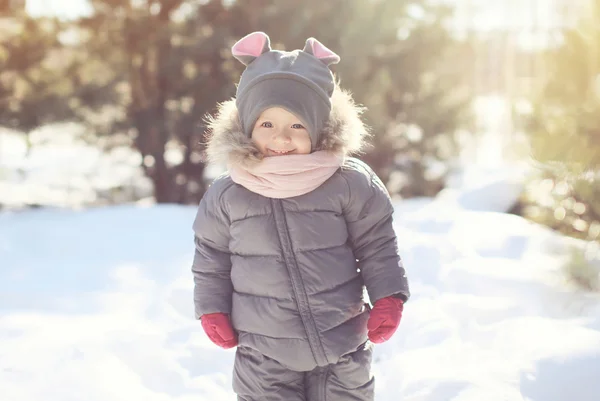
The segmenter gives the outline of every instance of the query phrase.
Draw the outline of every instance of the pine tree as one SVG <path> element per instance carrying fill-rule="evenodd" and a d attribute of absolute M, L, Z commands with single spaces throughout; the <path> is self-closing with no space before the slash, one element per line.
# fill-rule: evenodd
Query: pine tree
<path fill-rule="evenodd" d="M 196 203 L 202 195 L 205 187 L 203 176 L 204 166 L 201 143 L 204 115 L 231 93 L 232 79 L 227 75 L 231 65 L 223 51 L 229 44 L 229 25 L 227 10 L 220 1 L 185 4 L 185 0 L 166 0 L 142 2 L 130 0 L 91 0 L 92 15 L 76 21 L 59 23 L 55 20 L 22 17 L 23 28 L 2 43 L 10 57 L 3 66 L 3 75 L 10 78 L 11 87 L 0 86 L 0 97 L 12 106 L 0 109 L 0 124 L 26 132 L 39 126 L 53 122 L 76 121 L 86 125 L 91 136 L 88 140 L 108 146 L 128 144 L 142 155 L 144 172 L 152 180 L 156 202 Z M 74 40 L 65 42 L 58 39 L 69 30 Z M 179 153 L 178 160 L 168 160 L 165 155 L 169 151 Z"/>
<path fill-rule="evenodd" d="M 0 126 L 27 131 L 53 121 L 58 114 L 63 120 L 74 117 L 66 97 L 75 90 L 66 77 L 69 63 L 65 62 L 63 47 L 59 40 L 59 35 L 64 29 L 64 25 L 56 19 L 50 18 L 33 19 L 27 15 L 21 7 L 9 9 L 0 21 Z"/>
<path fill-rule="evenodd" d="M 600 0 L 594 0 L 590 5 L 589 13 L 585 14 L 576 28 L 564 31 L 562 44 L 547 54 L 548 81 L 534 103 L 534 111 L 527 124 L 527 128 L 531 141 L 532 157 L 540 164 L 544 184 L 529 192 L 528 201 L 532 203 L 526 214 L 535 220 L 580 238 L 600 240 L 600 118 L 600 32 Z M 549 194 L 555 202 L 540 201 L 539 194 Z"/>
<path fill-rule="evenodd" d="M 201 152 L 201 139 L 205 128 L 203 124 L 205 114 L 230 94 L 229 66 L 223 51 L 228 45 L 230 23 L 227 10 L 219 0 L 201 3 L 172 0 L 138 2 L 127 0 L 92 0 L 94 15 L 80 21 L 79 28 L 88 33 L 86 45 L 90 47 L 90 61 L 98 64 L 108 75 L 99 93 L 107 93 L 112 100 L 105 103 L 113 109 L 113 118 L 105 133 L 131 139 L 131 144 L 144 158 L 143 168 L 154 184 L 154 194 L 157 202 L 196 203 L 203 194 L 205 186 L 203 175 L 205 165 Z M 168 161 L 165 155 L 169 149 L 180 153 L 179 162 Z"/>

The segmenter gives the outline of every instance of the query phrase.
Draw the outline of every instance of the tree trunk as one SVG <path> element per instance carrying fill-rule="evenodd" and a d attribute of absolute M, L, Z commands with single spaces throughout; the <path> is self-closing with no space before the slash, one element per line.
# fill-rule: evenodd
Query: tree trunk
<path fill-rule="evenodd" d="M 140 153 L 143 159 L 143 166 L 146 176 L 150 178 L 154 187 L 154 195 L 157 203 L 170 203 L 176 201 L 176 192 L 172 172 L 167 165 L 164 157 L 166 141 L 159 127 L 161 123 L 160 119 L 156 117 L 154 110 L 150 107 L 146 107 L 145 109 L 132 112 L 133 122 L 138 134 L 134 141 L 135 146 Z M 152 158 L 152 161 L 147 160 L 148 156 Z"/>
<path fill-rule="evenodd" d="M 138 64 L 134 63 L 135 51 L 131 51 L 130 68 L 130 82 L 132 90 L 132 108 L 135 124 L 138 134 L 135 145 L 144 158 L 151 155 L 153 162 L 148 165 L 144 164 L 146 175 L 152 180 L 154 188 L 154 196 L 157 203 L 177 203 L 180 198 L 179 188 L 175 181 L 174 169 L 169 168 L 164 157 L 166 145 L 170 137 L 166 104 L 169 90 L 168 65 L 171 51 L 170 34 L 168 27 L 170 12 L 181 4 L 181 0 L 166 0 L 161 2 L 162 8 L 157 20 L 154 36 L 151 45 L 136 54 L 142 61 Z M 136 49 L 135 43 L 130 43 L 131 49 Z"/>
<path fill-rule="evenodd" d="M 171 173 L 165 161 L 163 154 L 156 153 L 153 157 L 155 161 L 153 168 L 153 172 L 151 176 L 154 186 L 154 195 L 157 203 L 178 203 L 178 198 L 179 192 L 172 177 Z"/>

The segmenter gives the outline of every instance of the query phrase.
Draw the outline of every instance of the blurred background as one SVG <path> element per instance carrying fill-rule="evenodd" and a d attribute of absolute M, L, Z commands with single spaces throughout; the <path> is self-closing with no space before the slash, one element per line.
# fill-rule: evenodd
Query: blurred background
<path fill-rule="evenodd" d="M 377 171 L 395 198 L 437 197 L 466 185 L 488 187 L 499 181 L 512 184 L 493 187 L 504 212 L 517 214 L 577 238 L 599 242 L 600 238 L 600 0 L 259 0 L 0 0 L 0 209 L 23 210 L 34 208 L 85 208 L 117 204 L 152 203 L 198 204 L 210 180 L 224 168 L 205 164 L 203 141 L 206 113 L 214 113 L 216 104 L 233 96 L 243 66 L 231 57 L 230 48 L 243 35 L 261 29 L 271 37 L 273 49 L 298 49 L 312 35 L 339 54 L 343 61 L 332 68 L 344 87 L 353 93 L 356 101 L 368 107 L 365 117 L 372 130 L 371 146 L 360 156 Z"/>

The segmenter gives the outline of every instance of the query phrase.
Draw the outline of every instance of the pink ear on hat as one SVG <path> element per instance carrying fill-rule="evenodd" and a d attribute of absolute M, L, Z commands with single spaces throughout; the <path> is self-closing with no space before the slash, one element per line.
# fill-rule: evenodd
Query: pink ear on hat
<path fill-rule="evenodd" d="M 340 57 L 335 53 L 329 49 L 316 39 L 311 37 L 312 38 L 307 39 L 303 51 L 310 54 L 314 56 L 320 60 L 327 65 L 336 64 L 340 62 Z"/>
<path fill-rule="evenodd" d="M 236 42 L 232 49 L 232 55 L 242 63 L 247 66 L 249 64 L 262 54 L 271 50 L 269 37 L 263 32 L 258 31 L 247 35 Z"/>

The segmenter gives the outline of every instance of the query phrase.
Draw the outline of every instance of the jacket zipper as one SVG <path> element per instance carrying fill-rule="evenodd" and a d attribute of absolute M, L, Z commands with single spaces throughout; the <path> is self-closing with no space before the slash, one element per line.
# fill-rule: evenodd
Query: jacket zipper
<path fill-rule="evenodd" d="M 328 364 L 327 358 L 321 341 L 309 306 L 307 294 L 302 281 L 294 252 L 291 244 L 291 240 L 283 206 L 281 200 L 277 199 L 271 199 L 272 206 L 278 233 L 282 248 L 286 266 L 291 282 L 298 308 L 313 356 L 318 366 L 324 366 Z"/>

